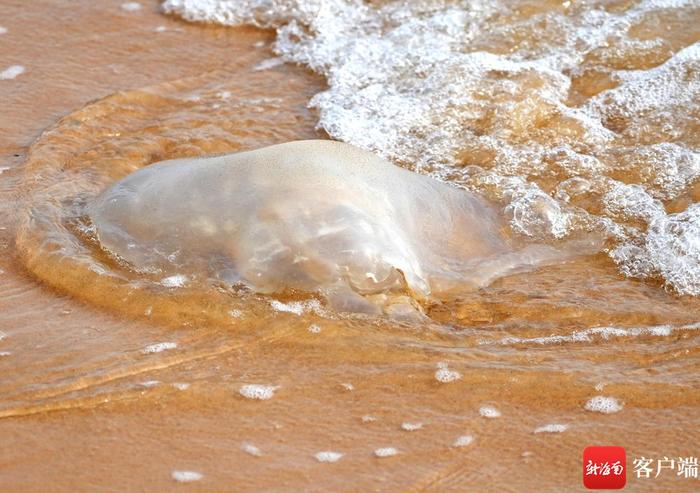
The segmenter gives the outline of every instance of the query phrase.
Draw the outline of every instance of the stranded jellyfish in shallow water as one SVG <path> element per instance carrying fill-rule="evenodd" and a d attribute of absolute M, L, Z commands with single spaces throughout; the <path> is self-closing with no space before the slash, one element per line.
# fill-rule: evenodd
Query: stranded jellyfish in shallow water
<path fill-rule="evenodd" d="M 139 170 L 106 189 L 92 205 L 89 212 L 103 247 L 139 271 L 247 286 L 260 294 L 294 290 L 321 293 L 337 310 L 378 312 L 377 299 L 393 295 L 421 300 L 443 297 L 466 286 L 481 286 L 499 275 L 552 256 L 551 248 L 514 250 L 505 234 L 505 225 L 492 206 L 474 194 L 406 170 L 350 145 L 331 141 L 298 141 L 230 155 L 164 161 Z"/>

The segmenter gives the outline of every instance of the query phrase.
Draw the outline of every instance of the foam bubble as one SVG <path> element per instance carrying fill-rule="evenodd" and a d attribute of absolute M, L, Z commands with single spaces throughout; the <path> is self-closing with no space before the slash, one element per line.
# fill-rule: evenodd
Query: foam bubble
<path fill-rule="evenodd" d="M 605 414 L 609 414 L 616 413 L 622 410 L 623 405 L 617 398 L 599 395 L 592 398 L 585 403 L 585 409 L 589 411 L 602 413 Z"/>
<path fill-rule="evenodd" d="M 0 35 L 5 34 L 8 32 L 7 28 L 6 28 L 2 26 L 0 26 Z"/>
<path fill-rule="evenodd" d="M 172 384 L 173 387 L 181 391 L 184 391 L 190 388 L 191 384 L 189 383 L 180 382 L 176 382 Z"/>
<path fill-rule="evenodd" d="M 419 430 L 423 428 L 423 423 L 417 422 L 405 422 L 401 424 L 401 429 L 405 431 L 415 431 Z"/>
<path fill-rule="evenodd" d="M 398 450 L 396 448 L 392 447 L 383 447 L 385 448 L 381 448 L 375 449 L 374 454 L 376 457 L 381 458 L 389 457 L 394 456 L 398 454 Z"/>
<path fill-rule="evenodd" d="M 492 406 L 482 406 L 479 410 L 479 414 L 483 417 L 492 419 L 501 417 L 501 413 L 499 410 Z"/>
<path fill-rule="evenodd" d="M 338 452 L 330 451 L 322 451 L 315 454 L 315 457 L 318 462 L 322 462 L 331 463 L 336 462 L 342 458 L 344 454 Z"/>
<path fill-rule="evenodd" d="M 168 350 L 176 349 L 179 345 L 175 342 L 160 342 L 162 343 L 157 343 L 146 346 L 141 352 L 145 354 L 150 354 L 159 353 Z"/>
<path fill-rule="evenodd" d="M 184 286 L 188 279 L 187 275 L 178 274 L 170 276 L 165 278 L 161 279 L 161 285 L 172 288 L 176 287 L 180 287 Z"/>
<path fill-rule="evenodd" d="M 171 473 L 171 477 L 176 481 L 182 483 L 186 483 L 198 481 L 203 478 L 203 474 L 195 471 L 176 470 Z"/>
<path fill-rule="evenodd" d="M 462 435 L 457 438 L 453 443 L 453 447 L 464 447 L 468 446 L 473 443 L 474 439 L 475 438 L 471 435 Z"/>
<path fill-rule="evenodd" d="M 510 337 L 506 337 L 496 341 L 480 341 L 479 345 L 498 344 L 506 345 L 527 344 L 537 344 L 541 345 L 571 343 L 591 342 L 597 340 L 610 340 L 618 338 L 647 336 L 662 337 L 671 335 L 674 331 L 689 330 L 696 330 L 695 326 L 689 325 L 674 327 L 667 325 L 659 326 L 625 328 L 613 327 L 595 327 L 587 329 L 575 331 L 568 335 L 554 335 L 531 338 Z"/>
<path fill-rule="evenodd" d="M 316 324 L 313 324 L 308 327 L 308 331 L 311 333 L 317 334 L 321 332 L 321 327 Z"/>
<path fill-rule="evenodd" d="M 346 391 L 353 391 L 355 388 L 353 384 L 352 383 L 345 382 L 340 384 Z"/>
<path fill-rule="evenodd" d="M 549 424 L 539 427 L 534 430 L 534 433 L 561 433 L 567 430 L 569 426 L 565 424 Z"/>
<path fill-rule="evenodd" d="M 665 279 L 667 284 L 682 294 L 700 295 L 700 204 L 693 204 L 681 213 L 659 216 L 650 224 L 646 239 L 646 248 L 649 253 L 649 258 L 653 266 Z"/>
<path fill-rule="evenodd" d="M 246 442 L 241 447 L 243 451 L 250 455 L 257 457 L 259 457 L 263 455 L 262 451 L 256 446 L 250 443 Z"/>
<path fill-rule="evenodd" d="M 12 355 L 11 354 L 11 352 L 5 351 L 0 351 L 0 357 L 4 357 Z"/>
<path fill-rule="evenodd" d="M 142 7 L 141 3 L 135 2 L 126 2 L 121 5 L 121 9 L 128 12 L 132 12 L 140 10 Z"/>
<path fill-rule="evenodd" d="M 373 416 L 369 415 L 364 415 L 366 416 L 362 416 L 361 421 L 364 423 L 368 423 L 377 421 L 377 418 Z"/>
<path fill-rule="evenodd" d="M 253 67 L 253 71 L 262 71 L 270 69 L 284 64 L 284 59 L 281 57 L 276 57 L 268 59 L 262 61 Z"/>
<path fill-rule="evenodd" d="M 247 384 L 242 386 L 239 390 L 240 395 L 249 399 L 265 400 L 269 400 L 273 397 L 276 390 L 279 389 L 279 386 L 275 386 L 254 384 Z"/>
<path fill-rule="evenodd" d="M 15 78 L 25 72 L 25 67 L 20 65 L 13 65 L 0 72 L 0 80 L 10 80 Z"/>
<path fill-rule="evenodd" d="M 436 371 L 434 375 L 436 380 L 442 383 L 449 383 L 454 382 L 460 379 L 461 375 L 458 371 L 454 370 L 450 370 L 445 363 L 439 363 Z"/>
<path fill-rule="evenodd" d="M 300 315 L 308 311 L 317 311 L 321 309 L 320 303 L 316 300 L 311 300 L 304 302 L 297 301 L 286 303 L 276 300 L 270 300 L 270 306 L 277 311 L 295 314 L 296 315 Z"/>

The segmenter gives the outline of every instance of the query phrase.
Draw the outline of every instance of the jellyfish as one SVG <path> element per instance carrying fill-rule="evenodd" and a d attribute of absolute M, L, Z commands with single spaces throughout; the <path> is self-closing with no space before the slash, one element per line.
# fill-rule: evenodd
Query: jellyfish
<path fill-rule="evenodd" d="M 168 160 L 135 171 L 101 193 L 89 207 L 89 214 L 102 247 L 137 271 L 243 286 L 257 293 L 268 294 L 289 291 L 317 293 L 339 311 L 381 313 L 377 300 L 393 296 L 419 303 L 445 297 L 463 288 L 483 286 L 502 274 L 552 257 L 551 249 L 517 248 L 498 209 L 476 194 L 396 166 L 371 153 L 337 141 L 309 140 L 285 143 L 251 151 L 209 157 Z"/>

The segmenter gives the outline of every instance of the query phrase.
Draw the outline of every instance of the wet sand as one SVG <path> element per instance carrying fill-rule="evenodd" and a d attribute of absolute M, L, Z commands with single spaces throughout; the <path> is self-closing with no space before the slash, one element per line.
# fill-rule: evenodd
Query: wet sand
<path fill-rule="evenodd" d="M 0 175 L 1 241 L 0 274 L 0 350 L 11 353 L 0 359 L 0 487 L 9 491 L 210 491 L 581 491 L 581 453 L 587 445 L 622 445 L 631 457 L 697 456 L 700 439 L 697 331 L 681 330 L 666 338 L 641 337 L 615 345 L 602 338 L 576 345 L 498 345 L 499 336 L 535 337 L 596 325 L 688 324 L 696 321 L 698 303 L 666 294 L 656 286 L 621 279 L 609 260 L 600 256 L 501 281 L 486 297 L 481 292 L 455 306 L 437 307 L 431 315 L 435 321 L 462 321 L 453 331 L 382 322 L 323 319 L 306 314 L 255 312 L 226 322 L 212 314 L 193 319 L 194 303 L 176 324 L 172 303 L 150 317 L 121 312 L 114 291 L 78 278 L 71 297 L 47 284 L 60 285 L 64 271 L 41 272 L 43 283 L 23 267 L 14 242 L 25 197 L 23 168 L 29 147 L 47 127 L 90 102 L 116 92 L 148 86 L 183 92 L 198 90 L 199 78 L 232 86 L 232 97 L 283 95 L 283 110 L 270 105 L 261 112 L 230 109 L 231 126 L 239 126 L 240 147 L 255 147 L 281 140 L 324 137 L 314 130 L 315 116 L 304 107 L 309 97 L 323 87 L 323 80 L 303 69 L 285 65 L 264 72 L 260 79 L 236 77 L 270 56 L 271 32 L 187 24 L 159 15 L 156 2 L 144 2 L 141 11 L 123 11 L 117 1 L 98 5 L 39 2 L 7 2 L 3 24 L 9 32 L 0 36 L 0 61 L 26 66 L 26 73 L 0 83 L 4 109 L 0 133 L 0 164 L 11 168 Z M 697 480 L 668 475 L 652 480 L 637 480 L 628 474 L 630 491 L 696 491 Z M 601 393 L 624 401 L 623 411 L 609 415 L 584 411 L 586 400 Z M 248 400 L 238 393 L 244 383 L 280 386 L 270 400 Z M 127 115 L 126 129 L 143 106 L 129 92 L 113 118 Z M 458 381 L 443 384 L 435 378 L 441 361 L 462 375 Z M 198 471 L 202 480 L 179 486 L 170 475 L 175 470 Z M 345 454 L 336 464 L 319 463 L 313 455 L 327 449 Z M 564 433 L 532 433 L 535 428 L 551 423 L 571 425 Z M 221 152 L 232 144 L 218 140 L 189 152 Z M 163 112 L 188 111 L 187 103 L 174 98 L 163 103 Z M 159 342 L 177 342 L 178 347 L 144 355 L 144 348 Z M 503 416 L 489 420 L 478 413 L 483 405 L 494 405 Z M 395 446 L 397 457 L 376 458 L 374 449 Z M 453 447 L 455 439 L 466 434 L 475 437 L 471 446 Z M 114 168 L 130 164 L 113 148 Z M 424 424 L 415 432 L 401 429 L 405 422 Z M 261 450 L 259 458 L 243 448 L 249 442 Z M 137 297 L 139 311 L 153 301 Z M 80 166 L 89 164 L 89 152 L 78 159 Z M 582 287 L 582 272 L 595 281 Z M 321 332 L 308 331 L 310 324 L 319 324 Z M 583 303 L 570 301 L 585 291 Z M 91 306 L 102 298 L 102 309 Z"/>

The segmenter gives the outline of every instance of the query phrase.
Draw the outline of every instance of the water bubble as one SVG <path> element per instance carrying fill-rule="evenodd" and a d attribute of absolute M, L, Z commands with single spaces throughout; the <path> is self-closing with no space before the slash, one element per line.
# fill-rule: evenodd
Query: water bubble
<path fill-rule="evenodd" d="M 240 395 L 249 399 L 264 400 L 268 400 L 272 398 L 276 390 L 279 389 L 279 386 L 275 386 L 254 384 L 247 384 L 242 386 L 239 390 Z"/>
<path fill-rule="evenodd" d="M 338 452 L 330 451 L 322 451 L 315 454 L 315 457 L 318 462 L 326 462 L 331 463 L 336 462 L 342 458 L 344 454 Z"/>
<path fill-rule="evenodd" d="M 407 431 L 415 431 L 419 430 L 423 428 L 423 424 L 419 422 L 405 422 L 401 424 L 401 429 Z"/>
<path fill-rule="evenodd" d="M 479 413 L 482 417 L 489 418 L 496 418 L 501 417 L 501 413 L 499 410 L 492 406 L 483 406 L 479 408 Z"/>
<path fill-rule="evenodd" d="M 172 288 L 176 287 L 180 287 L 184 286 L 188 279 L 186 275 L 179 274 L 171 276 L 161 279 L 161 283 L 163 286 Z"/>
<path fill-rule="evenodd" d="M 471 435 L 462 435 L 457 438 L 453 443 L 453 447 L 465 447 L 473 443 L 474 439 L 475 438 Z"/>
<path fill-rule="evenodd" d="M 250 443 L 246 442 L 241 447 L 243 451 L 250 455 L 257 457 L 259 457 L 263 455 L 262 451 L 256 446 Z"/>
<path fill-rule="evenodd" d="M 442 383 L 448 383 L 456 381 L 461 378 L 461 374 L 457 371 L 449 369 L 446 363 L 438 363 L 438 369 L 435 373 L 435 379 Z"/>
<path fill-rule="evenodd" d="M 146 346 L 141 352 L 145 354 L 150 354 L 159 353 L 168 350 L 176 349 L 179 345 L 175 342 L 160 342 L 162 343 L 157 343 Z"/>
<path fill-rule="evenodd" d="M 616 413 L 622 410 L 623 406 L 621 402 L 617 398 L 599 395 L 592 398 L 585 403 L 585 410 L 607 414 Z"/>
<path fill-rule="evenodd" d="M 374 451 L 374 455 L 379 458 L 382 458 L 394 456 L 398 454 L 398 450 L 396 448 L 392 447 L 382 447 L 384 448 L 379 448 Z"/>
<path fill-rule="evenodd" d="M 198 481 L 203 478 L 203 474 L 193 471 L 173 471 L 171 474 L 172 479 L 178 482 L 182 483 L 186 483 Z"/>
<path fill-rule="evenodd" d="M 539 427 L 534 430 L 534 433 L 560 433 L 565 431 L 568 429 L 568 425 L 564 424 L 548 424 L 543 426 Z"/>
<path fill-rule="evenodd" d="M 0 72 L 0 80 L 10 80 L 15 78 L 25 72 L 25 67 L 20 65 L 13 65 Z"/>
<path fill-rule="evenodd" d="M 121 9 L 128 12 L 134 12 L 139 10 L 143 7 L 140 3 L 136 2 L 126 2 L 121 5 Z"/>

